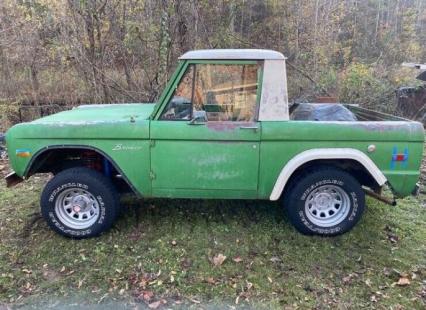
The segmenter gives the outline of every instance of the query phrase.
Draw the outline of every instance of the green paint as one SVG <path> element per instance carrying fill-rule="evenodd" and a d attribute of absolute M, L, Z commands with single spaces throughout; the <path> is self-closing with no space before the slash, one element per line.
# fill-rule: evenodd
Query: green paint
<path fill-rule="evenodd" d="M 152 183 L 153 189 L 204 190 L 244 190 L 256 192 L 258 180 L 259 146 L 260 132 L 252 130 L 242 130 L 238 127 L 230 128 L 213 128 L 206 125 L 195 126 L 189 125 L 185 122 L 169 121 L 159 121 L 151 123 L 151 136 L 156 142 L 151 152 L 152 160 L 151 166 L 155 174 L 155 178 Z"/>
<path fill-rule="evenodd" d="M 156 105 L 148 104 L 85 106 L 15 126 L 7 132 L 7 142 L 11 165 L 19 176 L 24 176 L 31 158 L 17 157 L 15 153 L 17 149 L 32 149 L 32 156 L 49 147 L 72 146 L 85 146 L 98 149 L 109 156 L 141 195 L 146 197 L 203 198 L 251 198 L 268 199 L 281 170 L 289 160 L 303 151 L 315 148 L 354 148 L 367 154 L 388 179 L 391 186 L 399 196 L 406 196 L 411 192 L 419 176 L 419 167 L 422 155 L 424 135 L 422 124 L 414 122 L 389 121 L 383 122 L 324 122 L 290 121 L 241 123 L 237 122 L 210 122 L 203 124 L 192 125 L 185 121 L 160 121 L 159 117 L 188 66 L 193 63 L 250 64 L 263 62 L 243 61 L 181 61 Z M 408 148 L 409 154 L 407 165 L 397 165 L 391 170 L 391 157 L 394 146 L 400 149 Z M 256 99 L 259 105 L 261 94 L 263 70 L 258 71 L 259 88 Z M 376 144 L 376 152 L 366 153 L 369 144 Z M 255 126 L 259 129 L 241 129 L 240 126 Z"/>

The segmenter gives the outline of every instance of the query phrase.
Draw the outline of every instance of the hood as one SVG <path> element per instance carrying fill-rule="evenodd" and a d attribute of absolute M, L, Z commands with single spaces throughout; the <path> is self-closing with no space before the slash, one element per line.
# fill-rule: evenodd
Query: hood
<path fill-rule="evenodd" d="M 129 121 L 133 119 L 145 120 L 149 118 L 154 108 L 155 104 L 94 104 L 92 105 L 83 105 L 73 109 L 55 114 L 35 120 L 30 123 L 37 124 L 51 124 L 53 123 L 67 125 L 84 125 L 96 123 L 115 122 Z"/>
<path fill-rule="evenodd" d="M 80 106 L 71 110 L 62 112 L 38 119 L 32 122 L 19 124 L 12 127 L 7 133 L 7 140 L 14 138 L 47 139 L 143 139 L 149 137 L 149 118 L 154 108 L 155 104 L 107 104 L 103 105 L 86 105 Z"/>

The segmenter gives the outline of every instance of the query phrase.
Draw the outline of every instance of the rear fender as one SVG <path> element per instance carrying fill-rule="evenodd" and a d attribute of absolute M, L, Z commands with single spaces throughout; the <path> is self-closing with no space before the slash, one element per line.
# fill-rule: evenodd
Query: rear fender
<path fill-rule="evenodd" d="M 315 160 L 328 159 L 349 159 L 354 160 L 361 164 L 370 174 L 379 186 L 383 186 L 387 181 L 387 179 L 381 171 L 367 155 L 357 149 L 347 148 L 323 148 L 319 149 L 313 149 L 302 152 L 291 159 L 282 169 L 277 179 L 272 192 L 270 196 L 270 200 L 278 200 L 280 197 L 288 181 L 294 172 L 305 163 Z"/>

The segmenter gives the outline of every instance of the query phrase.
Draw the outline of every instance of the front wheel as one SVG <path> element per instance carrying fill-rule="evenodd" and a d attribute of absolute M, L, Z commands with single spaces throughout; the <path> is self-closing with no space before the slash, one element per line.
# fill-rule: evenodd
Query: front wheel
<path fill-rule="evenodd" d="M 345 233 L 351 229 L 358 222 L 362 215 L 365 207 L 365 195 L 358 181 L 346 172 L 335 168 L 321 167 L 303 174 L 293 180 L 285 194 L 284 205 L 289 218 L 291 222 L 300 233 L 307 234 L 313 234 L 331 236 Z"/>
<path fill-rule="evenodd" d="M 86 168 L 71 168 L 58 173 L 53 179 L 48 182 L 43 191 L 41 197 L 41 211 L 44 218 L 50 227 L 58 233 L 67 237 L 78 238 L 87 238 L 97 236 L 111 227 L 116 217 L 119 206 L 119 200 L 118 195 L 111 181 L 99 172 Z"/>

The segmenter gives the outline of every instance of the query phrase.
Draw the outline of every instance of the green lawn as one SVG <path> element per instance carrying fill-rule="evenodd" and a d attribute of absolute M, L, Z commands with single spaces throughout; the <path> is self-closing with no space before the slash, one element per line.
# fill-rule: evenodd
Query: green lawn
<path fill-rule="evenodd" d="M 127 201 L 124 214 L 111 231 L 99 238 L 79 241 L 66 239 L 52 232 L 39 217 L 38 198 L 44 179 L 33 179 L 29 182 L 19 185 L 13 189 L 6 189 L 2 181 L 0 188 L 0 305 L 32 307 L 68 305 L 70 309 L 82 303 L 102 309 L 119 307 L 184 308 L 239 308 L 323 308 L 376 307 L 380 309 L 423 309 L 426 305 L 426 217 L 425 196 L 418 199 L 410 198 L 400 201 L 396 208 L 369 199 L 367 211 L 358 226 L 348 234 L 333 238 L 307 237 L 296 232 L 283 215 L 279 204 L 270 202 L 242 201 L 205 201 L 173 200 Z M 222 265 L 214 265 L 220 258 L 219 254 L 227 256 Z"/>

